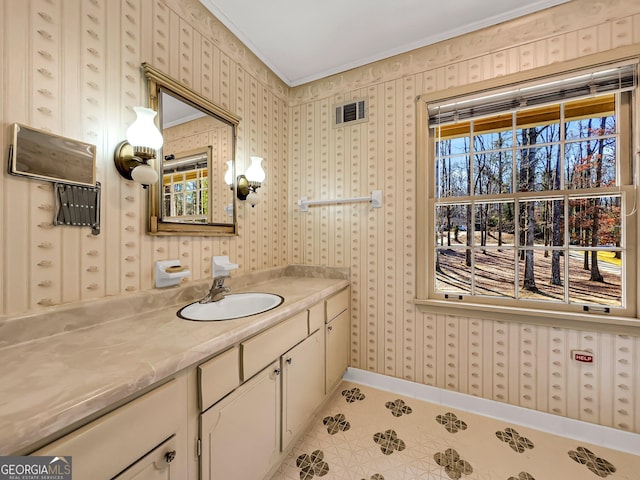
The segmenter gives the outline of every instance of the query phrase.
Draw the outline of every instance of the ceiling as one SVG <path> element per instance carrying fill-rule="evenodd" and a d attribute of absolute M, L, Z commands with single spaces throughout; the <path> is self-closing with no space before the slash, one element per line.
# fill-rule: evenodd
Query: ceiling
<path fill-rule="evenodd" d="M 447 39 L 563 3 L 570 0 L 314 0 L 199 0 L 202 4 L 230 30 L 279 77 L 290 86 L 295 86 Z"/>
<path fill-rule="evenodd" d="M 183 101 L 166 93 L 161 93 L 162 127 L 163 129 L 168 128 L 205 116 L 206 114 Z"/>

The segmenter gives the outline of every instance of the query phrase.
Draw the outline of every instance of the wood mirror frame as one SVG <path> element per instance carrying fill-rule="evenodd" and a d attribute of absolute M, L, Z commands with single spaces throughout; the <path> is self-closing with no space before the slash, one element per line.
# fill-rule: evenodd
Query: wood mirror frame
<path fill-rule="evenodd" d="M 143 63 L 142 67 L 147 81 L 149 102 L 148 106 L 158 112 L 162 131 L 162 113 L 160 109 L 160 92 L 165 92 L 176 98 L 229 125 L 232 130 L 232 146 L 231 159 L 235 173 L 235 154 L 237 138 L 237 131 L 240 118 L 163 73 L 147 63 Z M 154 163 L 158 173 L 159 182 L 149 187 L 149 203 L 148 208 L 149 214 L 148 233 L 152 235 L 226 236 L 237 235 L 237 207 L 235 189 L 235 181 L 231 188 L 231 200 L 233 208 L 233 214 L 229 223 L 181 223 L 174 221 L 162 221 L 162 198 L 163 174 L 162 161 L 164 157 L 164 151 L 162 151 Z M 218 208 L 223 208 L 227 205 L 219 205 Z"/>

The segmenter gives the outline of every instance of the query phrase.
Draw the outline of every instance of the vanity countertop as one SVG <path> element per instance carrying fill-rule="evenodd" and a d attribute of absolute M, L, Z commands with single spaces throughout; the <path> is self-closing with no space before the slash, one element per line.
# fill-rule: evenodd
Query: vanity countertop
<path fill-rule="evenodd" d="M 347 286 L 348 280 L 341 278 L 322 278 L 303 276 L 284 276 L 261 283 L 234 290 L 276 293 L 285 298 L 283 304 L 274 310 L 248 317 L 218 322 L 195 322 L 177 318 L 176 311 L 191 300 L 128 316 L 0 348 L 0 363 L 2 370 L 0 381 L 0 455 L 26 454 L 38 442 L 87 419 L 171 376 L 307 308 Z"/>

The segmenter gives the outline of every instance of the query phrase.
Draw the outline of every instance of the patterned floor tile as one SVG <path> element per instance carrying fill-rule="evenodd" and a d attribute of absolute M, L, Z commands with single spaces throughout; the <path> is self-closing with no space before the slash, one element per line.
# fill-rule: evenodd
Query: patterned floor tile
<path fill-rule="evenodd" d="M 361 385 L 344 382 L 314 419 L 310 428 L 300 438 L 270 480 L 549 480 L 571 480 L 576 479 L 639 480 L 640 457 L 559 437 L 518 425 L 511 425 L 499 420 L 430 403 Z"/>

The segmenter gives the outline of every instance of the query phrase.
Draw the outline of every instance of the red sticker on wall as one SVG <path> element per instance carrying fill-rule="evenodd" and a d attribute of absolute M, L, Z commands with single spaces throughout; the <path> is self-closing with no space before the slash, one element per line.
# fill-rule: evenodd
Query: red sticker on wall
<path fill-rule="evenodd" d="M 583 363 L 593 363 L 594 361 L 594 357 L 593 353 L 586 351 L 582 351 L 574 350 L 570 353 L 572 353 L 572 357 L 575 361 Z"/>

